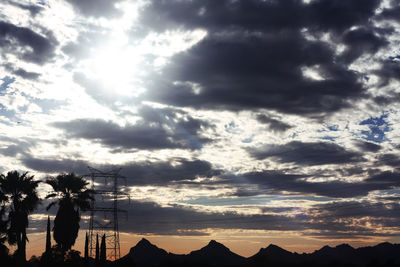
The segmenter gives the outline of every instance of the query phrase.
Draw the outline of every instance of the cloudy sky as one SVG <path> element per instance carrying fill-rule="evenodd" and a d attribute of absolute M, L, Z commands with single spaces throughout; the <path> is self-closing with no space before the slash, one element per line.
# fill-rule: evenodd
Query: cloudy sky
<path fill-rule="evenodd" d="M 212 238 L 226 244 L 235 252 L 248 256 L 272 242 L 292 251 L 309 251 L 326 244 L 349 243 L 356 246 L 386 241 L 399 242 L 400 198 L 400 129 L 399 125 L 400 75 L 400 6 L 397 0 L 145 0 L 53 0 L 29 1 L 5 0 L 0 2 L 0 173 L 12 170 L 27 171 L 39 178 L 64 172 L 88 173 L 88 165 L 104 170 L 121 166 L 121 174 L 127 177 L 125 192 L 130 193 L 131 203 L 121 202 L 128 211 L 128 219 L 120 222 L 124 252 L 144 234 L 167 250 L 181 253 L 200 248 Z M 43 207 L 31 219 L 30 254 L 44 242 L 46 212 Z M 48 187 L 41 185 L 41 191 L 44 195 Z M 88 228 L 83 219 L 81 229 Z M 76 248 L 83 246 L 79 238 Z"/>

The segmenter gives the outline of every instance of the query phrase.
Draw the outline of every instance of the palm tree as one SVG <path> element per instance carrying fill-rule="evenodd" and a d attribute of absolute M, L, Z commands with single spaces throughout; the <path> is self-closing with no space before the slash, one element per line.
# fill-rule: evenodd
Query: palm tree
<path fill-rule="evenodd" d="M 4 244 L 5 240 L 6 242 L 7 237 L 6 237 L 8 221 L 3 217 L 5 217 L 6 207 L 6 203 L 7 199 L 5 195 L 1 190 L 1 187 L 0 189 L 0 260 L 2 260 L 6 254 L 7 256 L 8 254 L 8 249 Z"/>
<path fill-rule="evenodd" d="M 6 208 L 6 204 L 7 198 L 3 192 L 2 191 L 0 186 L 0 246 L 4 243 L 6 239 L 7 227 L 7 221 L 5 220 L 4 219 Z"/>
<path fill-rule="evenodd" d="M 55 177 L 51 177 L 46 180 L 46 183 L 52 187 L 53 192 L 47 195 L 45 199 L 52 198 L 58 198 L 47 206 L 47 210 L 51 208 L 53 205 L 58 204 L 59 207 L 54 221 L 53 234 L 54 239 L 60 247 L 63 252 L 71 249 L 75 242 L 78 235 L 80 216 L 80 210 L 85 211 L 90 208 L 91 200 L 93 200 L 93 190 L 87 189 L 88 182 L 83 179 L 83 178 L 72 173 L 67 174 L 63 173 Z"/>
<path fill-rule="evenodd" d="M 12 245 L 17 245 L 17 250 L 15 251 L 15 255 L 18 261 L 22 262 L 26 261 L 26 246 L 27 238 L 26 229 L 28 226 L 28 215 L 35 210 L 40 201 L 37 192 L 37 187 L 40 181 L 33 180 L 34 176 L 30 176 L 27 171 L 21 175 L 18 171 L 12 171 L 0 176 L 0 188 L 7 200 L 8 208 L 8 217 L 9 225 L 7 231 L 7 236 L 8 242 Z"/>

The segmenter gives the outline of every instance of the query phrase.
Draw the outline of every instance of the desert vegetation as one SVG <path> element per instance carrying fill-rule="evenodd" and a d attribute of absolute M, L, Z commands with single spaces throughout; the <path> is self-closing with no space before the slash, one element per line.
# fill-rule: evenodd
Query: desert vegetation
<path fill-rule="evenodd" d="M 1 174 L 0 179 L 0 259 L 3 266 L 23 266 L 27 265 L 44 266 L 57 266 L 70 263 L 74 265 L 85 263 L 80 256 L 80 252 L 72 249 L 78 236 L 80 225 L 81 212 L 89 209 L 94 192 L 88 188 L 88 183 L 84 178 L 73 173 L 62 173 L 54 177 L 48 177 L 44 180 L 38 180 L 27 172 L 21 173 L 17 171 L 11 171 L 6 174 Z M 38 184 L 45 183 L 51 186 L 51 191 L 47 192 L 45 199 L 53 200 L 47 205 L 46 211 L 56 206 L 57 212 L 53 222 L 54 227 L 50 227 L 51 222 L 49 216 L 47 224 L 46 243 L 44 245 L 45 251 L 39 257 L 33 256 L 28 262 L 26 258 L 26 244 L 29 240 L 27 234 L 27 229 L 29 226 L 29 215 L 33 213 L 42 203 L 38 193 Z M 51 232 L 56 243 L 52 247 L 51 242 Z M 9 246 L 16 247 L 11 254 Z M 102 248 L 105 254 L 105 242 Z M 86 252 L 86 261 L 89 259 Z"/>

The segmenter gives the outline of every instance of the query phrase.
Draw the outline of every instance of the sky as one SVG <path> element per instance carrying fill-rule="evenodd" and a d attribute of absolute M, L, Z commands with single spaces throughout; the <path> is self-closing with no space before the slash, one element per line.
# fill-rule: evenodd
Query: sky
<path fill-rule="evenodd" d="M 0 2 L 0 173 L 12 170 L 29 171 L 38 180 L 64 172 L 88 174 L 88 165 L 102 170 L 122 168 L 120 173 L 128 178 L 122 190 L 130 195 L 131 200 L 121 199 L 120 205 L 129 212 L 120 219 L 121 253 L 125 253 L 143 236 L 168 251 L 182 254 L 200 248 L 214 238 L 242 256 L 250 256 L 271 242 L 291 251 L 308 252 L 328 244 L 348 243 L 357 246 L 400 241 L 400 135 L 399 117 L 400 89 L 400 3 L 395 0 L 118 0 L 53 0 L 27 1 L 5 0 Z M 40 255 L 45 246 L 44 234 L 48 214 L 53 218 L 57 209 L 45 210 L 45 202 L 30 218 L 28 255 Z M 81 230 L 75 249 L 82 249 L 84 232 L 87 228 L 87 214 L 82 214 Z M 51 188 L 42 183 L 39 189 L 42 198 Z"/>

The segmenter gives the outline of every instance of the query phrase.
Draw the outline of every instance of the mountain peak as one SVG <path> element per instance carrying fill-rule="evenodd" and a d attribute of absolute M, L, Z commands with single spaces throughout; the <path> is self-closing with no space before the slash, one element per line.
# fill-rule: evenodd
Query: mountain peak
<path fill-rule="evenodd" d="M 255 255 L 270 255 L 268 256 L 275 255 L 288 255 L 292 254 L 291 252 L 287 251 L 284 249 L 276 245 L 272 244 L 269 245 L 269 246 L 265 248 L 261 248 L 259 252 Z"/>
<path fill-rule="evenodd" d="M 216 244 L 220 244 L 218 242 L 214 240 L 210 240 L 209 245 Z"/>
<path fill-rule="evenodd" d="M 136 254 L 139 253 L 159 254 L 163 254 L 163 255 L 167 254 L 165 250 L 159 248 L 148 240 L 144 238 L 142 238 L 135 246 L 131 248 L 130 253 L 133 254 L 136 252 Z"/>
<path fill-rule="evenodd" d="M 283 249 L 278 246 L 274 244 L 270 244 L 266 249 L 278 249 L 276 248 L 281 249 Z"/>
<path fill-rule="evenodd" d="M 130 249 L 129 255 L 134 261 L 135 262 L 150 262 L 155 264 L 159 264 L 160 263 L 166 258 L 168 253 L 164 250 L 159 248 L 148 240 L 144 238 L 142 238 L 135 246 Z"/>
<path fill-rule="evenodd" d="M 142 238 L 137 244 L 136 246 L 154 246 L 150 241 L 144 238 Z"/>
<path fill-rule="evenodd" d="M 225 247 L 224 245 L 214 240 L 212 240 L 208 243 L 207 247 Z"/>
<path fill-rule="evenodd" d="M 345 244 L 341 244 L 335 247 L 338 249 L 340 249 L 345 250 L 343 249 L 349 250 L 353 250 L 354 248 L 348 244 L 344 243 Z"/>
<path fill-rule="evenodd" d="M 224 245 L 212 239 L 208 244 L 199 250 L 193 251 L 188 255 L 190 262 L 195 262 L 200 263 L 205 265 L 222 266 L 238 265 L 239 263 L 243 263 L 244 259 L 243 257 L 236 254 Z"/>

